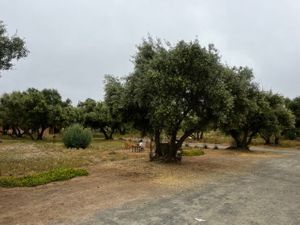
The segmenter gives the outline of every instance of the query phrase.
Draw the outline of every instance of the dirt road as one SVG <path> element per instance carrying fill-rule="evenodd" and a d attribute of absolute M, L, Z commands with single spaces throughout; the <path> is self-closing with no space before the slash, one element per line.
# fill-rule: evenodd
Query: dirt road
<path fill-rule="evenodd" d="M 122 207 L 105 210 L 98 213 L 83 222 L 77 223 L 81 225 L 94 225 L 107 224 L 111 225 L 124 224 L 136 225 L 147 224 L 172 224 L 177 225 L 192 224 L 215 225 L 300 225 L 300 151 L 294 151 L 279 151 L 284 157 L 271 158 L 261 161 L 247 173 L 229 177 L 228 176 L 200 187 L 196 186 L 183 192 L 177 193 L 163 200 L 147 201 L 138 201 L 123 205 Z M 199 222 L 201 219 L 206 221 Z"/>
<path fill-rule="evenodd" d="M 300 151 L 267 150 L 262 151 L 256 151 L 249 153 L 224 150 L 205 150 L 205 155 L 197 157 L 184 157 L 182 164 L 166 164 L 149 162 L 146 154 L 132 153 L 135 159 L 95 164 L 89 170 L 91 175 L 66 181 L 52 183 L 32 188 L 0 188 L 0 225 L 60 225 L 139 224 L 172 224 L 181 225 L 186 224 L 223 225 L 253 225 L 257 224 L 266 225 L 299 225 L 300 175 Z M 196 221 L 195 218 L 207 220 L 203 222 Z"/>

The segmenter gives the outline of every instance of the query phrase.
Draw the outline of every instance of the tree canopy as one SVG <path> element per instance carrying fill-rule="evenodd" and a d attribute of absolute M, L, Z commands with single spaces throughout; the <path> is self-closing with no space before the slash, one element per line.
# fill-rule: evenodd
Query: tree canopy
<path fill-rule="evenodd" d="M 230 108 L 232 101 L 230 94 L 226 87 L 222 65 L 217 51 L 212 44 L 207 48 L 201 46 L 197 40 L 190 42 L 179 41 L 175 46 L 168 43 L 163 44 L 160 40 L 155 41 L 150 38 L 138 46 L 138 51 L 134 59 L 135 70 L 128 76 L 126 84 L 126 92 L 127 110 L 140 128 L 145 132 L 149 132 L 155 136 L 156 150 L 155 157 L 161 157 L 168 161 L 176 160 L 176 151 L 180 149 L 183 142 L 189 135 L 210 123 L 217 123 L 225 118 L 227 112 Z M 169 149 L 165 153 L 161 151 L 160 146 L 161 142 L 160 137 L 162 133 L 168 135 L 168 143 L 163 143 Z M 184 131 L 178 139 L 178 135 L 180 130 Z"/>
<path fill-rule="evenodd" d="M 234 142 L 232 147 L 247 150 L 253 138 L 259 135 L 265 140 L 266 144 L 273 142 L 278 145 L 280 137 L 288 132 L 299 130 L 300 101 L 299 97 L 292 100 L 286 99 L 281 95 L 263 91 L 255 81 L 252 69 L 245 67 L 231 67 L 221 62 L 221 58 L 218 51 L 213 45 L 201 46 L 198 40 L 188 42 L 182 41 L 173 44 L 149 37 L 137 46 L 137 51 L 132 60 L 134 67 L 133 71 L 122 80 L 111 75 L 105 75 L 105 95 L 103 101 L 97 101 L 89 98 L 79 103 L 76 107 L 72 106 L 70 100 L 63 101 L 57 90 L 51 89 L 45 89 L 41 91 L 31 88 L 23 92 L 15 91 L 9 94 L 4 94 L 0 99 L 0 121 L 4 129 L 12 129 L 14 136 L 20 137 L 26 134 L 35 139 L 42 139 L 44 131 L 50 127 L 55 133 L 72 124 L 77 123 L 103 133 L 105 139 L 112 139 L 116 132 L 124 134 L 128 127 L 133 127 L 141 131 L 142 136 L 148 135 L 154 142 L 155 151 L 150 153 L 150 158 L 169 162 L 180 160 L 179 152 L 184 141 L 195 132 L 203 131 L 209 129 L 219 129 L 233 138 Z M 23 44 L 23 53 L 10 59 L 26 56 L 27 52 Z M 9 64 L 0 69 L 10 69 Z"/>
<path fill-rule="evenodd" d="M 43 137 L 44 131 L 48 128 L 59 130 L 68 124 L 69 116 L 72 116 L 71 109 L 70 100 L 62 101 L 60 94 L 55 89 L 45 89 L 41 91 L 31 88 L 23 92 L 13 92 L 10 94 L 4 94 L 0 99 L 0 113 L 2 121 L 2 125 L 4 129 L 12 129 L 13 131 L 12 135 L 19 137 L 23 136 L 25 134 L 29 135 L 33 139 L 37 139 L 41 140 Z"/>
<path fill-rule="evenodd" d="M 12 36 L 8 36 L 6 28 L 2 21 L 0 21 L 0 72 L 3 70 L 10 70 L 13 66 L 13 60 L 19 60 L 19 59 L 27 56 L 28 52 L 27 48 L 25 47 L 25 43 L 23 39 L 17 36 L 16 34 Z"/>

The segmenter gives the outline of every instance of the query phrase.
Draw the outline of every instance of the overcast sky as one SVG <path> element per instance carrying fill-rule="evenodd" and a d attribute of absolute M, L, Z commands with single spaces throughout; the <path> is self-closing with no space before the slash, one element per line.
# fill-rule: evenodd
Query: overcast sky
<path fill-rule="evenodd" d="M 103 99 L 103 83 L 105 74 L 113 74 L 117 76 L 124 76 L 133 70 L 133 66 L 130 60 L 136 51 L 136 46 L 148 33 L 155 37 L 165 39 L 174 43 L 183 39 L 187 41 L 199 38 L 201 45 L 215 44 L 222 56 L 222 61 L 230 65 L 242 66 L 246 65 L 253 68 L 257 82 L 266 90 L 271 89 L 291 98 L 300 96 L 300 0 L 294 0 L 191 0 L 62 0 L 0 0 L 0 18 L 6 25 L 8 30 L 11 35 L 15 33 L 24 38 L 30 51 L 30 55 L 25 59 L 17 62 L 13 70 L 2 72 L 0 80 L 0 94 L 17 90 L 24 90 L 30 87 L 34 87 L 39 89 L 48 88 L 58 89 L 64 99 L 69 98 L 75 103 L 86 98 Z"/>

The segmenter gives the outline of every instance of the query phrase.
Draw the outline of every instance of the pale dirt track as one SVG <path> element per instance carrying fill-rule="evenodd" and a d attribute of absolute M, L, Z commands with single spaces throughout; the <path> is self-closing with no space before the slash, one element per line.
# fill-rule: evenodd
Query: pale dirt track
<path fill-rule="evenodd" d="M 292 188 L 299 187 L 299 165 L 297 170 L 296 164 L 299 163 L 299 152 L 292 151 L 292 156 L 288 153 L 279 154 L 270 152 L 238 153 L 221 150 L 207 150 L 206 155 L 199 157 L 186 157 L 180 165 L 151 163 L 147 161 L 146 155 L 133 160 L 126 160 L 117 162 L 101 163 L 89 169 L 91 175 L 87 177 L 76 178 L 69 181 L 55 183 L 33 188 L 26 188 L 0 189 L 0 224 L 6 225 L 19 224 L 30 224 L 34 225 L 43 224 L 161 224 L 197 224 L 193 217 L 201 216 L 208 220 L 205 224 L 268 224 L 256 222 L 254 217 L 253 223 L 230 223 L 224 222 L 230 219 L 237 221 L 242 221 L 241 215 L 245 215 L 259 212 L 258 209 L 264 210 L 260 213 L 265 216 L 266 205 L 261 205 L 260 199 L 266 196 L 267 204 L 275 205 L 277 198 L 279 202 L 284 200 L 284 194 L 289 193 L 293 196 L 287 197 L 293 208 L 298 206 L 292 202 L 300 194 Z M 288 208 L 286 203 L 282 203 L 285 208 L 279 211 L 281 215 L 288 215 L 296 217 L 295 212 Z M 279 184 L 281 185 L 278 193 L 272 188 Z M 289 224 L 297 224 L 291 219 Z M 280 224 L 274 220 L 272 224 Z M 289 182 L 294 182 L 291 188 Z M 257 205 L 254 199 L 258 199 Z M 259 183 L 262 186 L 256 187 Z M 277 164 L 282 166 L 277 168 Z"/>

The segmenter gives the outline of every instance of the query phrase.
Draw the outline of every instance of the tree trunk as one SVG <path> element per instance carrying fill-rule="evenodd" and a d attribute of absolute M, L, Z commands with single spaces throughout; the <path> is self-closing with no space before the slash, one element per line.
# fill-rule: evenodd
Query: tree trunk
<path fill-rule="evenodd" d="M 271 141 L 270 136 L 266 136 L 268 137 L 263 137 L 263 138 L 265 142 L 264 144 L 266 145 L 270 145 L 271 143 Z"/>
<path fill-rule="evenodd" d="M 199 141 L 200 139 L 200 132 L 196 132 L 196 140 Z"/>
<path fill-rule="evenodd" d="M 236 145 L 229 148 L 234 148 L 243 150 L 247 150 L 249 149 L 248 147 L 251 142 L 253 136 L 254 136 L 253 132 L 248 138 L 248 131 L 246 131 L 242 132 L 242 134 L 235 130 L 231 130 L 233 131 L 230 131 L 230 134 L 234 140 L 235 144 Z"/>
<path fill-rule="evenodd" d="M 249 137 L 247 143 L 246 142 L 247 146 L 247 150 L 248 149 L 250 148 L 248 146 L 250 145 L 253 138 L 258 132 L 259 131 L 253 131 Z"/>
<path fill-rule="evenodd" d="M 264 139 L 265 143 L 263 144 L 267 145 L 270 145 L 271 143 L 271 135 L 268 134 L 263 132 L 259 132 L 259 135 Z"/>
<path fill-rule="evenodd" d="M 169 162 L 178 161 L 176 157 L 178 148 L 176 141 L 176 136 L 175 131 L 172 135 L 169 143 L 161 143 L 160 136 L 160 130 L 158 129 L 157 128 L 154 132 L 155 151 L 154 154 L 150 154 L 150 161 L 157 160 L 159 160 L 165 162 Z"/>
<path fill-rule="evenodd" d="M 32 133 L 30 132 L 28 132 L 29 137 L 30 135 L 31 140 L 34 140 L 34 137 Z"/>
<path fill-rule="evenodd" d="M 122 127 L 124 128 L 120 127 L 119 129 L 119 133 L 122 135 L 125 135 L 126 133 L 126 128 Z"/>
<path fill-rule="evenodd" d="M 18 133 L 18 137 L 21 137 L 19 138 L 23 137 L 23 136 L 25 132 L 23 131 L 22 133 L 21 129 L 17 128 L 16 128 Z"/>
<path fill-rule="evenodd" d="M 42 140 L 43 139 L 44 131 L 47 129 L 43 127 L 42 127 L 40 132 L 38 131 L 37 141 L 38 140 Z"/>
<path fill-rule="evenodd" d="M 201 131 L 200 134 L 200 139 L 201 141 L 204 137 L 204 131 Z"/>
<path fill-rule="evenodd" d="M 202 131 L 198 131 L 197 133 L 196 131 L 196 135 L 195 139 L 198 141 L 202 140 L 204 135 L 204 132 Z"/>
<path fill-rule="evenodd" d="M 171 134 L 171 139 L 169 145 L 169 149 L 168 153 L 166 157 L 166 162 L 176 161 L 176 154 L 178 149 L 177 148 L 176 140 L 177 134 L 177 132 L 173 132 L 172 136 Z"/>
<path fill-rule="evenodd" d="M 237 143 L 236 148 L 239 149 L 244 150 L 248 150 L 249 149 L 247 143 L 248 142 L 244 140 L 242 141 Z"/>
<path fill-rule="evenodd" d="M 104 135 L 106 140 L 110 139 L 109 138 L 108 134 L 107 133 L 104 128 L 101 128 L 101 130 Z"/>
<path fill-rule="evenodd" d="M 113 135 L 115 131 L 115 129 L 111 129 L 111 130 L 110 132 L 108 127 L 108 129 L 102 128 L 100 129 L 104 135 L 106 140 L 110 140 L 113 139 Z"/>
<path fill-rule="evenodd" d="M 160 131 L 159 129 L 155 129 L 154 134 L 154 138 L 155 150 L 154 154 L 149 157 L 151 157 L 150 159 L 151 161 L 160 158 L 158 157 L 162 157 L 163 154 L 161 149 L 160 136 Z"/>
<path fill-rule="evenodd" d="M 18 137 L 18 134 L 16 128 L 13 127 L 12 129 L 12 133 L 11 136 L 14 137 L 12 136 Z"/>
<path fill-rule="evenodd" d="M 113 135 L 115 131 L 115 129 L 112 129 L 109 135 L 109 140 L 112 140 L 113 139 Z"/>
<path fill-rule="evenodd" d="M 234 146 L 229 147 L 231 148 L 238 148 L 242 145 L 241 143 L 240 136 L 238 132 L 234 130 L 232 130 L 229 132 L 235 143 Z"/>
<path fill-rule="evenodd" d="M 275 136 L 274 143 L 275 145 L 279 145 L 280 144 L 279 139 L 280 141 L 280 137 L 279 136 Z"/>

